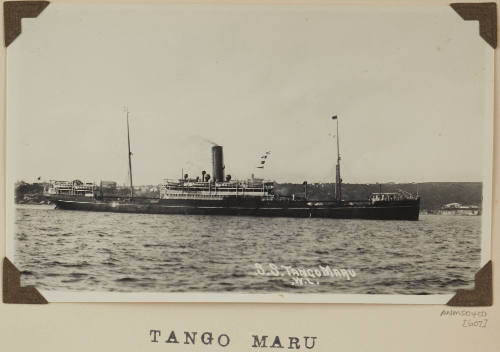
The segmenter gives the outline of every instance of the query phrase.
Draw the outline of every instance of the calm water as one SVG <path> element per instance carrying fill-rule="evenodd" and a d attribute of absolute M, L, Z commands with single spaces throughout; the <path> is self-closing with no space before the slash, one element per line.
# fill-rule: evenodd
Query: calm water
<path fill-rule="evenodd" d="M 318 219 L 306 219 L 125 214 L 66 211 L 33 206 L 17 208 L 17 218 L 15 263 L 22 272 L 22 284 L 50 290 L 78 290 L 136 292 L 146 291 L 153 292 L 277 292 L 411 294 L 453 293 L 459 288 L 471 287 L 480 262 L 480 217 L 423 215 L 418 222 Z M 308 281 L 298 282 L 296 274 L 301 269 L 309 269 L 312 274 L 320 267 L 334 269 L 347 269 L 355 273 L 355 277 L 307 276 Z M 276 264 L 278 271 L 270 270 L 269 263 Z M 263 271 L 257 271 L 256 263 L 262 264 Z"/>

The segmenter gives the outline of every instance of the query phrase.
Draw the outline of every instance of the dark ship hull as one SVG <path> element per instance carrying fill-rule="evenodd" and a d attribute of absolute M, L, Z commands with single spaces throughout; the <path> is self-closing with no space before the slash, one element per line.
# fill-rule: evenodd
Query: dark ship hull
<path fill-rule="evenodd" d="M 300 200 L 266 200 L 242 198 L 238 199 L 216 200 L 143 199 L 135 198 L 131 200 L 118 199 L 114 200 L 76 199 L 52 199 L 58 209 L 86 211 L 128 213 L 161 214 L 206 215 L 248 216 L 271 217 L 318 218 L 347 219 L 396 220 L 419 220 L 419 199 L 372 204 L 359 202 L 355 203 L 347 202 L 340 204 L 336 202 L 319 202 Z"/>

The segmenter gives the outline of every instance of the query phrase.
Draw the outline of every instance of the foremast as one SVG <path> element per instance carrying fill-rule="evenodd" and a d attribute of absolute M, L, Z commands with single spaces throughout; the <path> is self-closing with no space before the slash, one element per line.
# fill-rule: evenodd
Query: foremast
<path fill-rule="evenodd" d="M 132 155 L 130 144 L 130 140 L 129 123 L 129 112 L 127 108 L 126 112 L 127 128 L 128 149 L 128 156 L 129 170 L 130 190 L 130 196 L 132 199 L 134 195 L 133 186 L 132 167 L 131 157 Z"/>
<path fill-rule="evenodd" d="M 338 115 L 337 117 L 336 115 L 331 118 L 336 121 L 336 128 L 337 150 L 337 155 L 336 172 L 335 193 L 335 198 L 336 202 L 340 203 L 342 200 L 342 188 L 341 190 L 342 179 L 340 173 L 340 164 L 341 156 L 340 158 L 339 137 L 339 132 L 338 119 Z"/>

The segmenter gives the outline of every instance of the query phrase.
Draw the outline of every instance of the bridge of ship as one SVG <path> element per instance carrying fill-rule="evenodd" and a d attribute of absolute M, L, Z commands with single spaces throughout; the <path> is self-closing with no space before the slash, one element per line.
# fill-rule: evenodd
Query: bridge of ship
<path fill-rule="evenodd" d="M 233 181 L 231 182 L 211 182 L 189 181 L 174 181 L 166 180 L 160 186 L 160 199 L 222 199 L 225 197 L 258 197 L 266 199 L 271 199 L 274 197 L 272 193 L 273 187 L 273 182 L 267 182 L 257 183 Z"/>

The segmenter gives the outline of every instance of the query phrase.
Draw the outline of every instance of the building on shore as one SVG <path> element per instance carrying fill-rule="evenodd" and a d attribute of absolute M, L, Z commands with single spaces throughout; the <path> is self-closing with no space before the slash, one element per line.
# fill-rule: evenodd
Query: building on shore
<path fill-rule="evenodd" d="M 480 206 L 474 205 L 463 205 L 459 203 L 450 203 L 442 206 L 437 212 L 438 214 L 443 215 L 481 215 L 481 210 Z"/>

